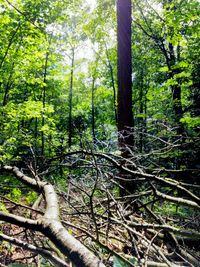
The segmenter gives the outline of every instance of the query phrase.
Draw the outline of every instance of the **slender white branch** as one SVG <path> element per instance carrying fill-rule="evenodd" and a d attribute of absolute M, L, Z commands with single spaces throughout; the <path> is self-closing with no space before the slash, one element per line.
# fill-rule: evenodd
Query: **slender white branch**
<path fill-rule="evenodd" d="M 43 257 L 50 261 L 54 266 L 61 267 L 69 267 L 69 265 L 59 258 L 53 255 L 52 253 L 45 249 L 37 247 L 31 244 L 29 244 L 25 242 L 15 238 L 8 236 L 4 234 L 0 234 L 0 240 L 3 240 L 13 244 L 21 247 L 37 254 L 39 254 Z"/>
<path fill-rule="evenodd" d="M 8 213 L 7 213 L 0 211 L 0 220 L 9 223 L 17 225 L 21 227 L 22 227 L 34 230 L 39 231 L 41 230 L 41 226 L 39 225 L 37 221 L 23 217 L 21 216 Z"/>
<path fill-rule="evenodd" d="M 196 202 L 189 200 L 178 197 L 174 197 L 160 192 L 157 190 L 153 191 L 155 192 L 155 195 L 165 200 L 175 203 L 180 204 L 191 207 L 195 208 L 200 209 L 200 207 Z"/>
<path fill-rule="evenodd" d="M 0 215 L 0 220 L 8 222 L 24 227 L 28 229 L 37 230 L 41 232 L 52 241 L 61 252 L 66 256 L 78 267 L 105 267 L 105 265 L 89 250 L 80 242 L 75 238 L 69 234 L 60 221 L 59 214 L 59 206 L 57 196 L 53 186 L 45 182 L 38 181 L 23 174 L 17 167 L 5 166 L 3 169 L 6 171 L 12 172 L 18 180 L 32 188 L 43 193 L 46 203 L 46 210 L 44 215 L 36 221 L 24 218 L 19 216 L 8 214 L 1 212 Z"/>
<path fill-rule="evenodd" d="M 141 223 L 141 224 L 130 221 L 126 221 L 127 224 L 124 224 L 123 222 L 123 226 L 131 231 L 133 229 L 131 228 L 140 229 L 148 229 L 161 230 L 171 232 L 178 235 L 188 237 L 194 237 L 198 239 L 200 239 L 200 233 L 195 231 L 185 230 L 179 229 L 175 227 L 165 224 L 159 224 Z M 112 220 L 118 224 L 122 225 L 122 222 L 114 218 L 111 218 Z"/>

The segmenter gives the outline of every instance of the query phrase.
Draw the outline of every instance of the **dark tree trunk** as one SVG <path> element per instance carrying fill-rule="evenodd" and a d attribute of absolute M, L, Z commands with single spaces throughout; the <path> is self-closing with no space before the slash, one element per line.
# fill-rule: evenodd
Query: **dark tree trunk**
<path fill-rule="evenodd" d="M 133 135 L 130 133 L 133 126 L 132 100 L 132 66 L 131 43 L 131 0 L 117 0 L 117 16 L 118 28 L 117 32 L 118 46 L 118 123 L 119 141 L 119 145 L 122 150 L 126 150 L 126 146 L 133 147 Z"/>
<path fill-rule="evenodd" d="M 132 131 L 133 123 L 132 100 L 132 64 L 131 41 L 131 0 L 117 0 L 117 20 L 118 26 L 117 30 L 118 52 L 118 112 L 117 116 L 118 120 L 118 139 L 119 145 L 124 162 L 121 163 L 126 165 L 126 158 L 130 158 L 130 152 L 129 147 L 132 151 L 133 149 L 134 140 Z M 122 171 L 119 175 L 121 177 L 120 184 L 120 195 L 122 196 L 128 193 L 133 193 L 136 188 L 134 182 L 126 180 L 131 178 L 129 177 Z"/>

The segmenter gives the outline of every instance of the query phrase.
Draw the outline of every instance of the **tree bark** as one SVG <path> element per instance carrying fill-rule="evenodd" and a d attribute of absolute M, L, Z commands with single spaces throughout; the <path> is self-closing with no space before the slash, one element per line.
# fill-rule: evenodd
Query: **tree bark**
<path fill-rule="evenodd" d="M 132 129 L 133 127 L 132 97 L 132 64 L 131 41 L 131 24 L 132 20 L 131 15 L 131 0 L 117 0 L 117 25 L 118 23 L 117 32 L 118 54 L 118 112 L 117 116 L 118 136 L 118 141 L 122 156 L 124 159 L 123 164 L 125 163 L 125 159 L 130 157 L 130 149 L 133 150 L 134 141 Z M 120 195 L 122 196 L 128 193 L 133 193 L 136 189 L 133 182 L 131 182 L 126 180 L 130 178 L 122 170 L 119 175 L 121 177 L 120 184 Z"/>
<path fill-rule="evenodd" d="M 133 136 L 131 133 L 131 129 L 133 126 L 132 98 L 132 64 L 131 41 L 131 0 L 117 0 L 117 19 L 118 27 L 117 31 L 118 49 L 118 121 L 119 143 L 121 150 L 126 150 L 126 147 L 133 147 Z"/>

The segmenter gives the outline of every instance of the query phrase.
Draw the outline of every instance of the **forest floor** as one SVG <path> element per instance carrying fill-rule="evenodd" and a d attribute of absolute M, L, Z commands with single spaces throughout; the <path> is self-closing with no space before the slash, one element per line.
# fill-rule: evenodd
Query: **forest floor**
<path fill-rule="evenodd" d="M 110 223 L 103 217 L 97 222 L 92 222 L 91 215 L 86 204 L 83 210 L 83 205 L 78 204 L 77 199 L 82 199 L 76 193 L 66 206 L 66 198 L 60 197 L 61 202 L 62 220 L 66 222 L 69 233 L 73 235 L 91 249 L 102 258 L 103 245 L 109 252 L 104 250 L 104 257 L 106 257 L 107 266 L 114 266 L 125 267 L 130 266 L 121 263 L 116 258 L 120 257 L 125 260 L 133 262 L 138 257 L 144 257 L 143 265 L 132 265 L 135 266 L 145 266 L 147 260 L 153 262 L 157 260 L 155 254 L 159 252 L 161 256 L 164 255 L 169 255 L 169 250 L 166 241 L 163 237 L 162 231 L 152 231 L 143 229 L 131 232 L 127 231 L 127 226 L 122 223 Z M 5 266 L 17 266 L 15 264 L 22 264 L 22 266 L 52 266 L 36 255 L 23 248 L 17 247 L 6 242 L 2 242 L 0 249 L 0 263 Z M 171 226 L 175 225 L 183 229 L 190 231 L 199 229 L 200 225 L 200 213 L 190 214 L 190 217 L 179 216 L 184 211 L 179 208 L 172 214 L 169 206 L 167 207 L 163 204 L 162 206 L 153 208 L 158 210 L 157 216 L 163 216 L 162 219 Z M 37 233 L 9 224 L 1 224 L 1 230 L 3 233 L 27 242 L 35 244 L 39 246 L 48 248 L 56 253 L 54 249 L 46 238 Z M 195 258 L 200 259 L 199 242 L 192 238 L 184 238 L 181 243 L 181 247 Z M 12 213 L 38 219 L 35 212 L 28 211 L 22 207 L 9 204 L 6 209 Z M 142 225 L 153 222 L 151 218 L 142 213 L 137 213 L 133 212 L 128 215 L 132 222 Z M 176 255 L 172 256 L 174 266 L 181 266 L 187 267 L 196 266 L 186 262 L 185 259 L 181 260 L 181 256 Z M 121 205 L 120 202 L 113 204 L 112 208 L 113 218 L 119 218 L 119 210 L 116 210 L 116 205 Z M 41 201 L 37 209 L 44 210 L 45 201 Z M 97 233 L 95 227 L 98 227 L 98 242 L 96 238 Z M 75 207 L 77 214 L 73 213 Z M 168 265 L 158 265 L 159 267 Z M 167 208 L 168 214 L 165 214 Z M 166 262 L 165 256 L 163 262 Z M 95 246 L 94 240 L 97 241 Z M 100 204 L 96 203 L 96 207 Z M 114 257 L 112 254 L 114 251 Z"/>

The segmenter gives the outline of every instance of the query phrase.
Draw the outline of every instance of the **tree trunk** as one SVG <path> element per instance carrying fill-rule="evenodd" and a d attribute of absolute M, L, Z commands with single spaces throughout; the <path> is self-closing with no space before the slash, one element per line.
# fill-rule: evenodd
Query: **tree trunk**
<path fill-rule="evenodd" d="M 118 26 L 117 30 L 118 52 L 118 115 L 118 139 L 119 145 L 122 155 L 124 159 L 130 157 L 129 149 L 133 149 L 134 140 L 132 131 L 133 123 L 132 100 L 132 64 L 131 41 L 131 20 L 132 22 L 131 13 L 131 0 L 117 0 L 117 22 Z M 121 178 L 123 178 L 120 183 L 121 187 L 121 195 L 128 193 L 125 191 L 134 192 L 135 188 L 133 182 L 127 182 L 126 179 L 131 177 L 126 177 L 124 173 L 120 173 Z M 123 161 L 122 164 L 126 164 Z"/>
<path fill-rule="evenodd" d="M 133 147 L 133 136 L 130 132 L 133 125 L 132 100 L 132 67 L 131 44 L 131 0 L 117 0 L 117 14 L 118 28 L 117 32 L 118 44 L 118 121 L 119 143 L 121 150 L 126 150 L 126 146 Z"/>
<path fill-rule="evenodd" d="M 47 78 L 47 69 L 48 61 L 49 53 L 47 50 L 45 60 L 44 70 L 44 74 L 43 79 L 44 84 L 46 84 Z M 44 85 L 43 88 L 43 100 L 42 98 L 43 104 L 43 113 L 45 112 L 46 100 L 46 85 Z M 41 136 L 42 140 L 42 144 L 41 153 L 43 157 L 44 154 L 45 140 L 44 136 L 44 132 L 42 131 Z M 45 123 L 45 119 L 43 114 L 42 119 L 42 127 L 43 127 Z"/>
<path fill-rule="evenodd" d="M 180 120 L 183 116 L 183 110 L 181 100 L 181 87 L 179 84 L 175 84 L 171 86 L 172 92 L 173 107 L 175 118 L 174 120 L 177 126 L 177 134 L 183 134 L 184 132 L 184 128 Z M 176 63 L 176 61 L 180 61 L 179 57 L 179 53 L 176 54 L 178 54 L 177 59 L 175 55 L 174 47 L 170 42 L 169 44 L 169 58 L 168 60 L 169 76 L 172 80 L 176 74 L 180 73 L 180 70 L 178 69 L 174 69 L 174 67 Z"/>
<path fill-rule="evenodd" d="M 116 93 L 115 83 L 114 78 L 113 69 L 109 56 L 108 50 L 106 44 L 105 46 L 106 50 L 106 54 L 108 62 L 108 64 L 110 75 L 112 85 L 113 91 L 113 103 L 114 111 L 116 126 L 117 124 L 117 120 L 118 122 L 117 115 L 117 108 Z"/>
<path fill-rule="evenodd" d="M 94 100 L 95 84 L 95 77 L 93 77 L 92 80 L 92 99 L 91 103 L 92 113 L 92 135 L 94 145 L 96 143 L 95 128 L 95 107 Z"/>
<path fill-rule="evenodd" d="M 70 81 L 69 96 L 69 125 L 68 123 L 69 130 L 68 128 L 69 133 L 68 142 L 69 150 L 70 150 L 72 143 L 72 104 L 73 90 L 73 86 L 74 70 L 74 64 L 75 50 L 73 46 L 72 48 L 71 65 Z"/>
<path fill-rule="evenodd" d="M 147 130 L 147 120 L 146 122 L 147 108 L 146 97 L 147 91 L 145 87 L 144 80 L 144 72 L 143 67 L 140 71 L 140 75 L 139 92 L 139 112 L 140 116 L 138 119 L 138 131 L 139 129 L 138 138 L 139 136 L 138 146 L 139 152 L 142 153 L 145 147 L 145 134 Z"/>

